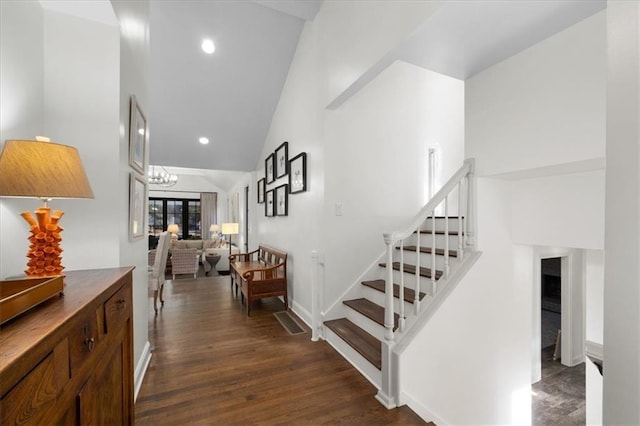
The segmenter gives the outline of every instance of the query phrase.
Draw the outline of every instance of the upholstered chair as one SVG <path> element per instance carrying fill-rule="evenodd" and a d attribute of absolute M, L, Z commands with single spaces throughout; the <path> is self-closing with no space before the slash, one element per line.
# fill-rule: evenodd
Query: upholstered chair
<path fill-rule="evenodd" d="M 199 261 L 199 257 L 197 251 L 198 250 L 194 248 L 182 249 L 172 248 L 171 263 L 173 278 L 175 281 L 175 276 L 181 274 L 193 274 L 195 279 L 197 276 Z"/>
<path fill-rule="evenodd" d="M 166 231 L 160 234 L 160 235 L 157 247 L 155 250 L 151 250 L 149 254 L 149 263 L 153 257 L 153 262 L 149 272 L 149 288 L 153 290 L 154 298 L 154 310 L 156 314 L 158 313 L 157 300 L 159 295 L 162 306 L 164 304 L 163 293 L 165 278 L 165 271 L 167 262 L 168 252 L 170 244 L 170 234 Z"/>

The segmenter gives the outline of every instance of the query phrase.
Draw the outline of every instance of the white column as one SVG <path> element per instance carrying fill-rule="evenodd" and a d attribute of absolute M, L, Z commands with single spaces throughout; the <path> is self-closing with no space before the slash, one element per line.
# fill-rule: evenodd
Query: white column
<path fill-rule="evenodd" d="M 603 424 L 640 424 L 640 207 L 640 29 L 640 1 L 609 1 L 607 11 L 607 39 L 608 65 L 607 88 L 606 177 L 605 232 L 604 334 Z"/>

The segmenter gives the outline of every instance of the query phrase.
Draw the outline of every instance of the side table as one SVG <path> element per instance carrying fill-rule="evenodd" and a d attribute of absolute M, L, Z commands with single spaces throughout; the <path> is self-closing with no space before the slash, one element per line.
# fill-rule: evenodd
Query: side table
<path fill-rule="evenodd" d="M 219 261 L 221 259 L 221 255 L 217 253 L 204 253 L 204 260 L 203 264 L 206 276 L 208 276 L 210 271 L 212 276 L 216 276 L 219 275 L 216 269 L 216 265 Z"/>

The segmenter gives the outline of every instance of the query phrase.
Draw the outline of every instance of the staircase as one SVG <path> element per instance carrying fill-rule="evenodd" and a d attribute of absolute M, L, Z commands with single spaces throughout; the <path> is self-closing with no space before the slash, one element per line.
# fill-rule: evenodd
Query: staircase
<path fill-rule="evenodd" d="M 473 226 L 474 203 L 473 194 L 473 160 L 467 160 L 463 166 L 416 216 L 409 227 L 402 231 L 384 234 L 386 251 L 345 294 L 344 299 L 333 305 L 325 315 L 320 330 L 325 339 L 379 389 L 377 397 L 388 409 L 400 405 L 397 375 L 400 370 L 398 351 L 407 346 L 450 293 L 479 256 L 475 249 Z M 450 210 L 455 211 L 453 215 L 448 214 Z"/>

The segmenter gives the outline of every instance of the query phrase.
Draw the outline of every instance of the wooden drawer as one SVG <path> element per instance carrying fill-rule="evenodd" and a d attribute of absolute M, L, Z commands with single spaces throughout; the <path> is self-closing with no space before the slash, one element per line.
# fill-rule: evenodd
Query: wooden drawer
<path fill-rule="evenodd" d="M 62 420 L 63 411 L 59 413 L 55 406 L 57 398 L 64 386 L 70 379 L 69 368 L 69 345 L 68 340 L 64 339 L 26 376 L 10 391 L 1 399 L 0 424 L 5 425 L 33 425 L 52 424 Z"/>
<path fill-rule="evenodd" d="M 124 285 L 121 289 L 116 292 L 104 305 L 105 318 L 104 331 L 106 333 L 113 332 L 125 324 L 129 318 L 132 307 L 132 291 L 130 285 Z"/>
<path fill-rule="evenodd" d="M 90 312 L 74 324 L 69 336 L 70 344 L 71 366 L 72 374 L 75 374 L 87 360 L 92 359 L 94 353 L 95 353 L 100 340 L 98 325 L 100 321 L 98 312 Z"/>

